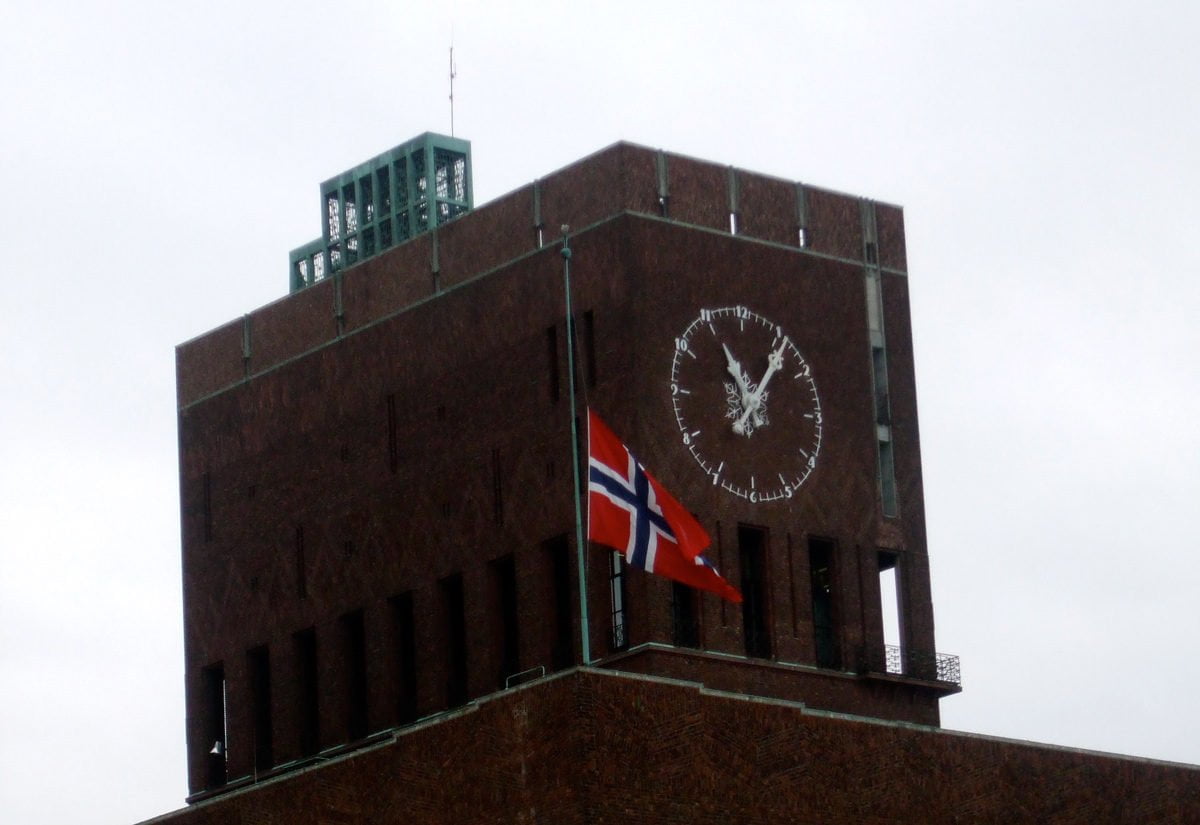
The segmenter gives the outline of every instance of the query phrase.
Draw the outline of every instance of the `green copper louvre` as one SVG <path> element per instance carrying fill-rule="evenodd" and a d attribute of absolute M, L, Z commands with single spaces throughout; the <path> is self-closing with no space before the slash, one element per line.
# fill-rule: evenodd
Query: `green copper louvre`
<path fill-rule="evenodd" d="M 289 253 L 290 291 L 295 292 L 459 216 L 473 207 L 469 141 L 427 132 L 369 160 L 321 184 L 322 237 L 297 248 Z"/>

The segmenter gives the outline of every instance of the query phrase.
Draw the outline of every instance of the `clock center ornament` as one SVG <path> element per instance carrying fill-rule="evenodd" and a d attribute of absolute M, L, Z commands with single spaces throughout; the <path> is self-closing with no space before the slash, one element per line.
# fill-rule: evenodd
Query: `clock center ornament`
<path fill-rule="evenodd" d="M 821 445 L 823 415 L 811 367 L 781 326 L 743 306 L 703 309 L 674 342 L 670 388 L 672 405 L 681 440 L 712 483 L 754 504 L 792 498 L 815 469 Z"/>

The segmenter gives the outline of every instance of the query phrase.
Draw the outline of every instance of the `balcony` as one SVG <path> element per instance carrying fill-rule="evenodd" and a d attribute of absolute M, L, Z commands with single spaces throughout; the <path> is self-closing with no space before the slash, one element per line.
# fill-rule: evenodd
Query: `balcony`
<path fill-rule="evenodd" d="M 961 688 L 960 658 L 955 655 L 910 649 L 892 645 L 885 645 L 868 651 L 864 650 L 860 658 L 860 672 L 871 674 L 884 674 L 934 682 Z"/>

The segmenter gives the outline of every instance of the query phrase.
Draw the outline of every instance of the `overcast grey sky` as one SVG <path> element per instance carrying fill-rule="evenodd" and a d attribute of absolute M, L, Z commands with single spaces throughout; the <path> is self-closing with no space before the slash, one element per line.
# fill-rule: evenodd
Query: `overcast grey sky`
<path fill-rule="evenodd" d="M 938 649 L 962 655 L 964 692 L 942 703 L 945 727 L 1193 763 L 1200 762 L 1197 523 L 1200 444 L 1200 245 L 1198 4 L 1191 2 L 973 2 L 606 3 L 194 2 L 0 2 L 0 308 L 0 806 L 6 821 L 128 823 L 179 807 L 186 793 L 173 346 L 286 293 L 288 250 L 320 234 L 318 182 L 425 130 L 448 131 L 447 50 L 454 26 L 457 134 L 472 140 L 477 203 L 485 202 L 620 138 L 905 206 Z"/>

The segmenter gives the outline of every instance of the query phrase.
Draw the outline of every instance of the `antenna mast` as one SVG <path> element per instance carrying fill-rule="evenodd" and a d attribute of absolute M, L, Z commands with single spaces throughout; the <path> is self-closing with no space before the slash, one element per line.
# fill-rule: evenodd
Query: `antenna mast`
<path fill-rule="evenodd" d="M 449 84 L 450 92 L 449 96 L 450 108 L 450 136 L 454 137 L 454 80 L 456 76 L 456 71 L 453 54 L 453 35 L 452 35 L 449 53 Z"/>

